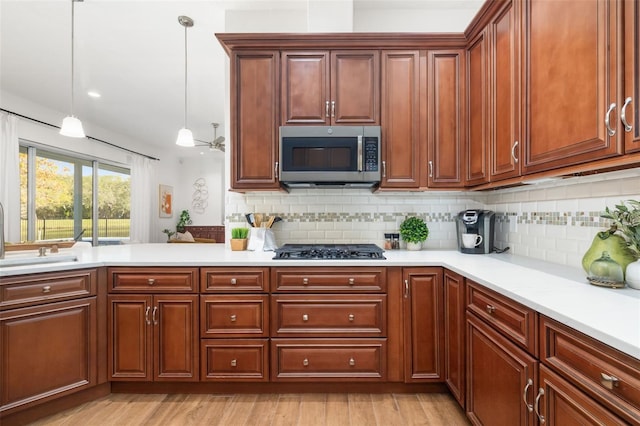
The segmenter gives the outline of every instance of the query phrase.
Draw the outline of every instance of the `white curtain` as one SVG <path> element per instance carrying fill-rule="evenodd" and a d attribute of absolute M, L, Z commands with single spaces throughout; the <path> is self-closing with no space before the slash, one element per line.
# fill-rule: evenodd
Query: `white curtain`
<path fill-rule="evenodd" d="M 150 236 L 152 230 L 157 230 L 158 226 L 157 201 L 157 190 L 153 190 L 156 180 L 156 168 L 155 161 L 139 155 L 134 155 L 132 159 L 131 178 L 131 209 L 130 232 L 130 239 L 131 243 L 145 243 L 152 242 Z"/>
<path fill-rule="evenodd" d="M 18 127 L 19 121 L 17 117 L 4 112 L 0 112 L 0 202 L 4 209 L 4 229 L 5 241 L 12 242 L 20 242 L 20 184 L 19 161 L 19 150 Z"/>

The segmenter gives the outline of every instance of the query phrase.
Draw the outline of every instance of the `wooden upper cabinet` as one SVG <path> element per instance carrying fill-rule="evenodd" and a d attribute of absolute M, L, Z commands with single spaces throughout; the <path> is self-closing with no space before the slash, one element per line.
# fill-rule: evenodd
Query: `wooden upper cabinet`
<path fill-rule="evenodd" d="M 466 159 L 465 176 L 465 185 L 470 186 L 481 184 L 489 181 L 488 163 L 489 159 L 489 90 L 488 55 L 488 31 L 485 29 L 472 40 L 467 50 L 467 80 L 466 84 L 467 100 L 466 108 L 467 113 L 466 142 L 465 155 Z"/>
<path fill-rule="evenodd" d="M 489 23 L 490 39 L 490 93 L 491 97 L 490 124 L 492 132 L 490 140 L 490 181 L 520 176 L 520 162 L 522 143 L 520 113 L 521 88 L 520 41 L 520 1 L 511 0 L 506 2 L 502 8 Z"/>
<path fill-rule="evenodd" d="M 378 51 L 372 50 L 356 51 L 312 51 L 306 52 L 282 51 L 282 83 L 281 104 L 283 125 L 304 124 L 327 125 L 342 124 L 346 125 L 355 124 L 374 125 L 379 124 L 380 82 L 380 55 Z"/>
<path fill-rule="evenodd" d="M 622 153 L 622 140 L 617 101 L 618 85 L 618 21 L 621 15 L 621 2 L 613 0 L 548 1 L 543 0 L 524 1 L 524 43 L 526 75 L 524 88 L 527 95 L 524 121 L 526 141 L 523 162 L 523 173 L 535 172 L 597 160 Z"/>
<path fill-rule="evenodd" d="M 442 51 L 429 51 L 427 61 L 427 77 L 428 111 L 427 125 L 428 133 L 428 187 L 461 187 L 465 183 L 462 171 L 463 165 L 463 146 L 465 124 L 464 109 L 465 77 L 465 50 L 444 50 Z"/>
<path fill-rule="evenodd" d="M 231 105 L 230 109 L 231 119 L 231 188 L 239 190 L 262 189 L 279 189 L 277 172 L 279 123 L 279 51 L 234 51 L 231 56 Z"/>
<path fill-rule="evenodd" d="M 622 127 L 620 132 L 624 132 L 625 148 L 625 153 L 637 152 L 640 151 L 640 54 L 638 50 L 640 41 L 640 5 L 637 0 L 625 0 L 624 5 L 624 15 L 625 19 L 624 28 L 624 87 L 622 99 L 619 102 L 621 103 L 620 118 Z"/>
<path fill-rule="evenodd" d="M 420 76 L 420 55 L 418 51 L 383 51 L 382 56 L 382 115 L 381 119 L 382 135 L 382 177 L 381 188 L 418 188 L 420 184 L 420 169 L 422 145 L 420 141 L 420 107 L 419 98 Z"/>

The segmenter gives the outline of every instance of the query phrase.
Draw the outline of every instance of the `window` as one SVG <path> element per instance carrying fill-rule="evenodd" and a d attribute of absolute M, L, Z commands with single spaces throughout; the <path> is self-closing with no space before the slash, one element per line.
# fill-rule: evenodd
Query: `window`
<path fill-rule="evenodd" d="M 117 244 L 130 236 L 130 170 L 123 167 L 65 153 L 51 151 L 24 144 L 20 148 L 21 241 L 41 240 L 78 239 L 90 241 L 95 245 Z"/>

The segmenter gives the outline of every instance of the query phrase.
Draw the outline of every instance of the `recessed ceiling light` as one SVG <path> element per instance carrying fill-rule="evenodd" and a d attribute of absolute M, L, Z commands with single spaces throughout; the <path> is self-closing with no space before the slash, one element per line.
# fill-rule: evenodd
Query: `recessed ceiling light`
<path fill-rule="evenodd" d="M 100 98 L 101 96 L 101 94 L 96 91 L 90 91 L 87 93 L 90 97 L 95 98 Z"/>

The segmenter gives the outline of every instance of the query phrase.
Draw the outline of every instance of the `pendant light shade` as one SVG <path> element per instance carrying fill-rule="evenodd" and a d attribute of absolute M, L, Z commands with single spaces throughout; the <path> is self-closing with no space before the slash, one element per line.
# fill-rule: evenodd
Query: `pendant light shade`
<path fill-rule="evenodd" d="M 59 133 L 64 136 L 79 138 L 84 138 L 85 135 L 81 121 L 73 115 L 74 105 L 74 4 L 76 0 L 71 0 L 71 92 L 70 115 L 64 118 Z"/>
<path fill-rule="evenodd" d="M 184 44 L 185 42 L 184 50 L 185 54 L 184 69 L 185 69 L 184 76 L 184 127 L 179 131 L 176 143 L 177 146 L 191 147 L 195 146 L 193 136 L 191 130 L 188 129 L 187 122 L 187 68 L 187 29 L 193 26 L 194 24 L 193 20 L 186 16 L 179 16 L 178 21 L 184 28 Z"/>

